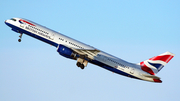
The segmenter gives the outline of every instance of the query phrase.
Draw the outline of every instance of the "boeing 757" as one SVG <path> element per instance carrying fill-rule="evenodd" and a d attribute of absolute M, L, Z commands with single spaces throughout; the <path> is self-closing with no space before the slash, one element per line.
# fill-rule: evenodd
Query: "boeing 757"
<path fill-rule="evenodd" d="M 118 74 L 128 77 L 152 82 L 160 83 L 162 82 L 160 78 L 161 77 L 156 76 L 157 73 L 174 57 L 174 53 L 166 52 L 159 55 L 138 63 L 132 63 L 128 62 L 109 54 L 102 51 L 91 46 L 71 38 L 58 32 L 52 30 L 43 26 L 26 19 L 18 18 L 13 18 L 5 21 L 5 24 L 9 26 L 12 30 L 20 34 L 19 38 L 20 37 L 18 41 L 21 42 L 22 37 L 23 33 L 37 39 L 49 44 L 57 48 L 57 52 L 61 55 L 67 58 L 72 59 L 77 61 L 76 65 L 82 69 L 86 68 L 89 62 L 90 63 L 91 63 Z"/>

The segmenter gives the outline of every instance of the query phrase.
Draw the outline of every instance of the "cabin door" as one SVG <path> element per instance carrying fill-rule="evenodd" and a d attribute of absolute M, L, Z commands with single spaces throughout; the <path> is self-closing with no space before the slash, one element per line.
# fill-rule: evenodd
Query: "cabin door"
<path fill-rule="evenodd" d="M 132 68 L 130 72 L 132 74 L 134 74 L 134 69 Z"/>

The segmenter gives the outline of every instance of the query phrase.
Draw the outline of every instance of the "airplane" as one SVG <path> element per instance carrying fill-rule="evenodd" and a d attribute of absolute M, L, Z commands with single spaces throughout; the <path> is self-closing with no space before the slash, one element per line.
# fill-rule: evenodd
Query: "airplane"
<path fill-rule="evenodd" d="M 155 75 L 175 56 L 175 54 L 168 52 L 166 52 L 157 56 L 151 58 L 147 60 L 137 63 L 131 63 L 104 52 L 91 46 L 71 38 L 58 32 L 52 30 L 36 23 L 26 19 L 20 18 L 10 18 L 12 19 L 5 20 L 5 24 L 11 28 L 14 31 L 21 34 L 20 35 L 18 41 L 21 42 L 22 37 L 23 33 L 37 39 L 49 44 L 57 48 L 57 52 L 64 57 L 75 60 L 77 61 L 76 65 L 82 69 L 86 68 L 88 63 L 91 63 L 118 74 L 128 77 L 140 80 L 148 81 L 158 83 L 162 83 L 161 78 Z"/>

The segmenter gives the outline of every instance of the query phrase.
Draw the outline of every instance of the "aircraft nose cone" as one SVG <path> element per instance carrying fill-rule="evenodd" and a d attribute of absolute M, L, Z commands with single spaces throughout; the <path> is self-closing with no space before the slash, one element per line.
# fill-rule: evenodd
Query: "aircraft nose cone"
<path fill-rule="evenodd" d="M 11 25 L 9 21 L 10 20 L 5 20 L 5 24 L 10 27 L 11 27 Z"/>
<path fill-rule="evenodd" d="M 9 20 L 5 20 L 5 24 L 9 26 L 10 22 L 9 24 Z"/>
<path fill-rule="evenodd" d="M 7 24 L 7 20 L 5 20 L 5 24 Z"/>

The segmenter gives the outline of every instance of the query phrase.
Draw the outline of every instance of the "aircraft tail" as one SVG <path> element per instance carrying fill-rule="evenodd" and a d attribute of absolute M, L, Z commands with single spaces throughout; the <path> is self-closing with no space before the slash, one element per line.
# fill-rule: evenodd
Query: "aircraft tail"
<path fill-rule="evenodd" d="M 173 58 L 175 54 L 169 52 L 165 52 L 165 53 L 159 55 L 149 59 L 150 60 L 146 60 L 139 63 L 141 67 L 142 70 L 152 75 L 154 75 L 158 73 L 169 61 Z"/>

